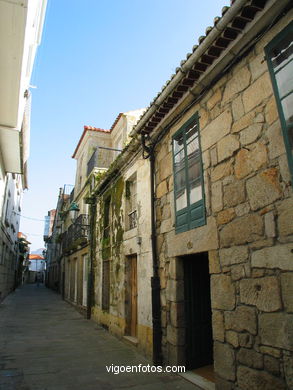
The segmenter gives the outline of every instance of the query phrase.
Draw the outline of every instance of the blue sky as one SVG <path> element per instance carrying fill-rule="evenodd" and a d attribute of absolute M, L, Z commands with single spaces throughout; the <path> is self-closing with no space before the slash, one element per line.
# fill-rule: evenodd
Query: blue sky
<path fill-rule="evenodd" d="M 207 0 L 203 1 L 189 0 L 112 0 L 49 0 L 41 45 L 38 50 L 31 82 L 37 88 L 32 90 L 32 108 L 29 171 L 29 189 L 24 195 L 20 230 L 28 235 L 32 251 L 43 246 L 42 238 L 44 223 L 24 217 L 42 220 L 49 210 L 55 208 L 59 189 L 65 184 L 74 184 L 75 162 L 71 157 L 85 124 L 106 129 L 110 128 L 118 113 L 148 106 L 180 63 L 198 42 L 198 37 L 205 34 L 206 27 L 212 25 L 215 16 L 221 16 L 221 8 L 230 3 L 226 0 Z"/>

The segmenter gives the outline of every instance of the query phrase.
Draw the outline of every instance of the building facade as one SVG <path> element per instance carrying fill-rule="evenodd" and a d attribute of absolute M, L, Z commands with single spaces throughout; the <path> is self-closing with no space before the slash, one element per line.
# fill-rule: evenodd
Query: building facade
<path fill-rule="evenodd" d="M 292 10 L 286 1 L 235 1 L 230 8 L 224 8 L 222 18 L 215 18 L 215 26 L 207 29 L 207 36 L 199 38 L 199 43 L 155 99 L 135 128 L 133 133 L 140 133 L 154 156 L 157 253 L 159 259 L 162 337 L 162 355 L 165 364 L 185 364 L 188 370 L 207 369 L 214 370 L 217 389 L 281 389 L 292 388 L 293 317 L 292 312 L 293 245 L 292 152 L 292 27 Z"/>
<path fill-rule="evenodd" d="M 27 167 L 30 120 L 30 107 L 31 101 L 29 89 L 29 84 L 37 47 L 40 43 L 46 7 L 46 0 L 30 1 L 19 1 L 9 2 L 1 0 L 0 5 L 1 44 L 0 52 L 1 62 L 0 83 L 1 87 L 0 94 L 0 230 L 0 301 L 15 288 L 19 280 L 18 275 L 19 264 L 17 235 L 21 210 L 21 202 L 23 189 L 27 188 Z"/>

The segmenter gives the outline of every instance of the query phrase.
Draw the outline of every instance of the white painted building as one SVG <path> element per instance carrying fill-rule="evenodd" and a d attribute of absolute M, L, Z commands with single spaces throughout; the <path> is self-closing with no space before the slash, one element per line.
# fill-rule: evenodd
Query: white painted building
<path fill-rule="evenodd" d="M 15 286 L 15 279 L 17 263 L 17 236 L 21 211 L 21 201 L 23 189 L 27 188 L 27 161 L 29 152 L 30 113 L 31 99 L 29 89 L 31 76 L 37 47 L 41 39 L 46 8 L 47 0 L 18 0 L 10 1 L 0 0 L 0 87 L 0 214 L 1 223 L 0 230 L 0 302 Z"/>

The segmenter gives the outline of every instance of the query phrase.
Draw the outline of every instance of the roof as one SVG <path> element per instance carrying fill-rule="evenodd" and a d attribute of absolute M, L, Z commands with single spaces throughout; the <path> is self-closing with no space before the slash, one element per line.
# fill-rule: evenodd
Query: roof
<path fill-rule="evenodd" d="M 41 256 L 37 254 L 30 254 L 29 256 L 29 260 L 44 260 L 44 257 Z"/>
<path fill-rule="evenodd" d="M 159 124 L 162 120 L 175 106 L 189 90 L 194 87 L 199 84 L 198 80 L 211 69 L 213 64 L 239 35 L 243 35 L 243 31 L 248 24 L 254 20 L 257 14 L 267 6 L 268 0 L 230 0 L 231 7 L 226 6 L 222 8 L 222 17 L 218 16 L 214 18 L 214 26 L 207 26 L 205 35 L 198 37 L 198 44 L 194 45 L 192 49 L 192 53 L 188 53 L 185 58 L 176 69 L 176 73 L 168 80 L 157 95 L 150 104 L 134 128 L 132 132 L 143 133 L 150 134 Z"/>
<path fill-rule="evenodd" d="M 118 122 L 121 117 L 122 117 L 123 113 L 119 113 L 115 120 L 110 129 L 110 133 L 112 131 Z"/>
<path fill-rule="evenodd" d="M 111 130 L 108 130 L 85 125 L 84 128 L 84 130 L 76 147 L 74 152 L 72 156 L 72 158 L 75 158 L 75 156 L 83 139 L 84 138 L 87 131 L 92 131 L 106 133 L 110 133 Z"/>

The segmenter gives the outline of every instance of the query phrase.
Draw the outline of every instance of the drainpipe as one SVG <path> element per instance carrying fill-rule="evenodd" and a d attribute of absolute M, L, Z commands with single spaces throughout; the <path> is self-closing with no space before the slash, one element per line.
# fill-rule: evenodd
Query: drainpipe
<path fill-rule="evenodd" d="M 87 296 L 87 319 L 91 319 L 91 311 L 93 300 L 93 288 L 94 284 L 93 277 L 93 264 L 95 257 L 95 252 L 96 248 L 95 241 L 95 232 L 96 210 L 96 199 L 94 196 L 90 201 L 90 215 L 89 238 L 89 246 L 90 250 L 88 258 L 88 273 Z"/>
<path fill-rule="evenodd" d="M 146 146 L 145 141 L 145 136 L 146 135 L 142 134 L 141 141 L 144 152 L 146 152 L 146 156 L 144 155 L 145 159 L 149 158 L 150 164 L 150 176 L 151 198 L 151 237 L 152 249 L 153 271 L 153 275 L 151 279 L 152 307 L 153 337 L 153 359 L 154 365 L 162 365 L 162 360 L 161 343 L 162 339 L 161 320 L 161 310 L 160 291 L 160 287 L 159 266 L 157 254 L 157 237 L 156 232 L 155 209 L 155 163 L 154 144 L 150 147 Z"/>

